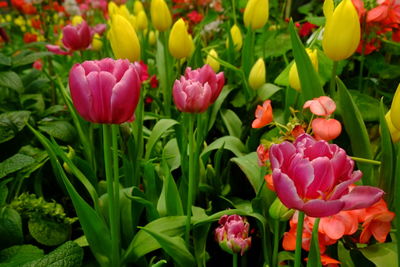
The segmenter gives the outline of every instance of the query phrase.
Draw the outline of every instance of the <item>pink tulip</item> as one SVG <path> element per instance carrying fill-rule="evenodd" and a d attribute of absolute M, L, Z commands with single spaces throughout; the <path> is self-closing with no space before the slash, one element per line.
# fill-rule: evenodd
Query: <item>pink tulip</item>
<path fill-rule="evenodd" d="M 317 141 L 306 133 L 298 137 L 294 143 L 284 142 L 280 144 L 275 144 L 270 147 L 269 153 L 271 165 L 273 172 L 273 181 L 276 192 L 282 203 L 288 207 L 302 211 L 307 215 L 313 217 L 324 217 L 336 214 L 342 210 L 351 210 L 369 207 L 380 199 L 383 194 L 383 190 L 369 186 L 358 186 L 349 193 L 349 186 L 359 180 L 362 175 L 361 171 L 353 171 L 354 165 L 354 161 L 347 156 L 345 151 L 336 145 L 327 143 L 326 141 Z"/>
<path fill-rule="evenodd" d="M 138 103 L 141 83 L 138 72 L 138 65 L 131 64 L 128 60 L 114 60 L 110 58 L 106 58 L 98 61 L 86 61 L 81 64 L 75 64 L 70 71 L 69 80 L 69 84 L 72 100 L 79 114 L 85 119 L 93 123 L 119 124 L 128 121 L 134 120 L 134 112 Z"/>
<path fill-rule="evenodd" d="M 215 73 L 208 64 L 202 67 L 202 68 L 194 70 L 187 68 L 185 72 L 185 76 L 181 76 L 181 79 L 175 81 L 173 89 L 173 96 L 175 104 L 180 111 L 191 113 L 201 113 L 207 110 L 207 109 L 216 99 L 219 95 L 224 84 L 224 77 L 223 73 L 214 74 Z"/>
<path fill-rule="evenodd" d="M 310 111 L 314 114 L 320 116 L 328 116 L 332 114 L 335 110 L 336 109 L 336 105 L 334 101 L 330 98 L 326 96 L 322 96 L 318 98 L 314 98 L 313 100 L 306 101 L 303 107 L 303 109 L 310 108 Z"/>
<path fill-rule="evenodd" d="M 249 224 L 246 219 L 238 215 L 223 215 L 219 221 L 220 226 L 215 230 L 215 237 L 219 244 L 221 248 L 230 253 L 238 253 L 240 252 L 242 256 L 250 247 L 251 243 L 251 237 L 248 237 L 249 231 Z"/>
<path fill-rule="evenodd" d="M 341 126 L 340 122 L 335 119 L 315 118 L 312 122 L 312 129 L 316 139 L 318 140 L 322 140 L 329 141 L 334 139 L 338 137 L 340 134 L 342 130 L 342 126 Z"/>

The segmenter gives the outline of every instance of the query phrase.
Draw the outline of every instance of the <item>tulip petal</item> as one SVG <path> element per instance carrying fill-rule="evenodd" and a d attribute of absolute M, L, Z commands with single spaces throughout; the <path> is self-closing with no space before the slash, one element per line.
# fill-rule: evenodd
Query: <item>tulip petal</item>
<path fill-rule="evenodd" d="M 117 60 L 115 63 L 114 68 L 112 72 L 113 74 L 116 78 L 117 82 L 119 82 L 130 66 L 130 64 L 128 60 Z"/>
<path fill-rule="evenodd" d="M 60 48 L 60 46 L 54 45 L 46 45 L 46 47 L 48 50 L 48 51 L 58 55 L 68 55 L 72 53 L 72 51 L 65 51 Z"/>
<path fill-rule="evenodd" d="M 282 168 L 280 169 L 283 171 L 290 177 L 291 177 L 296 187 L 299 197 L 306 197 L 307 188 L 312 184 L 315 177 L 312 166 L 308 160 L 303 158 L 301 154 L 295 154 L 291 159 L 290 164 L 288 169 Z"/>
<path fill-rule="evenodd" d="M 303 210 L 303 207 L 304 203 L 302 199 L 301 200 L 297 192 L 294 182 L 284 173 L 283 173 L 278 169 L 274 169 L 273 172 L 273 180 L 276 191 L 279 198 L 286 207 L 301 210 Z"/>
<path fill-rule="evenodd" d="M 288 142 L 281 142 L 283 143 L 277 145 L 271 146 L 270 151 L 270 157 L 271 167 L 272 169 L 284 167 L 283 163 L 288 161 L 293 155 L 296 151 L 296 150 L 293 144 Z"/>
<path fill-rule="evenodd" d="M 72 68 L 69 75 L 69 85 L 71 93 L 71 97 L 75 107 L 80 115 L 87 120 L 92 121 L 91 113 L 92 103 L 93 101 L 90 89 L 89 90 L 88 82 L 85 75 L 85 71 L 83 67 L 79 64 L 75 64 Z"/>
<path fill-rule="evenodd" d="M 81 64 L 85 71 L 85 75 L 87 75 L 91 72 L 97 72 L 101 71 L 101 70 L 98 65 L 97 62 L 93 61 L 86 61 Z M 103 59 L 102 61 L 104 61 Z"/>
<path fill-rule="evenodd" d="M 384 193 L 381 189 L 375 187 L 367 186 L 356 186 L 350 193 L 343 196 L 339 199 L 345 203 L 344 210 L 348 210 L 365 208 L 369 207 L 379 201 L 382 197 Z"/>
<path fill-rule="evenodd" d="M 311 164 L 314 171 L 314 178 L 311 184 L 307 187 L 306 198 L 316 198 L 320 197 L 322 192 L 331 192 L 331 188 L 334 184 L 335 180 L 334 173 L 330 160 L 326 157 L 320 157 L 311 161 Z M 322 195 L 322 197 L 327 197 L 325 196 Z M 312 173 L 312 168 L 311 171 Z"/>
<path fill-rule="evenodd" d="M 79 50 L 80 46 L 80 40 L 76 27 L 71 26 L 73 25 L 68 25 L 63 28 L 63 35 L 62 42 L 66 48 L 73 50 Z"/>
<path fill-rule="evenodd" d="M 342 210 L 345 204 L 345 203 L 339 200 L 331 200 L 327 201 L 319 199 L 314 199 L 305 203 L 302 210 L 304 211 L 307 216 L 314 217 L 325 217 L 330 216 L 336 214 Z"/>

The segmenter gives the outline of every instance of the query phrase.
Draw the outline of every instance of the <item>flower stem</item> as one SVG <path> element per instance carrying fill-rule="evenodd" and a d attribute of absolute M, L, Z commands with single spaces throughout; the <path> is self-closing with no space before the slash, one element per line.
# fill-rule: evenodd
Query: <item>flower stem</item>
<path fill-rule="evenodd" d="M 316 218 L 314 224 L 312 232 L 312 240 L 311 249 L 313 246 L 315 251 L 315 255 L 317 266 L 315 267 L 321 267 L 320 254 L 319 243 L 318 234 L 318 230 L 320 219 L 321 218 Z M 309 261 L 311 256 L 309 254 Z"/>
<path fill-rule="evenodd" d="M 136 140 L 136 147 L 134 157 L 134 161 L 135 161 L 134 165 L 135 169 L 134 168 L 133 185 L 137 187 L 140 183 L 140 165 L 143 155 L 143 126 L 144 104 L 144 99 L 145 95 L 144 88 L 141 88 L 140 93 L 138 106 L 136 110 L 136 119 L 134 123 L 134 133 Z"/>
<path fill-rule="evenodd" d="M 356 157 L 351 156 L 353 157 L 349 157 L 355 161 L 363 163 L 367 163 L 373 165 L 381 165 L 381 162 L 379 161 L 368 159 Z"/>
<path fill-rule="evenodd" d="M 104 158 L 106 178 L 107 189 L 109 204 L 109 215 L 111 235 L 111 266 L 119 266 L 119 244 L 118 223 L 115 210 L 116 207 L 114 191 L 114 183 L 112 168 L 111 164 L 112 160 L 110 150 L 110 125 L 104 124 L 103 127 L 103 140 Z"/>
<path fill-rule="evenodd" d="M 237 23 L 236 14 L 235 0 L 231 0 L 232 4 L 232 11 L 234 23 L 235 24 Z"/>
<path fill-rule="evenodd" d="M 278 254 L 279 242 L 279 220 L 274 220 L 274 244 L 273 251 L 272 262 L 272 266 L 278 266 L 277 263 Z"/>
<path fill-rule="evenodd" d="M 186 225 L 185 240 L 188 247 L 189 247 L 190 230 L 191 218 L 191 211 L 194 195 L 193 197 L 194 191 L 193 193 L 194 185 L 194 176 L 195 164 L 194 159 L 195 161 L 194 155 L 195 151 L 194 144 L 194 128 L 195 114 L 189 114 L 188 139 L 189 137 L 189 165 L 188 186 L 188 190 L 187 209 L 186 214 L 187 216 L 186 221 Z"/>
<path fill-rule="evenodd" d="M 113 177 L 114 199 L 114 223 L 116 224 L 115 229 L 116 227 L 116 235 L 117 257 L 116 266 L 119 266 L 120 258 L 119 260 L 120 244 L 120 209 L 119 205 L 120 201 L 120 195 L 119 190 L 120 192 L 119 181 L 119 175 L 118 152 L 118 139 L 119 125 L 113 125 L 111 126 L 112 132 L 112 142 L 113 164 Z"/>
<path fill-rule="evenodd" d="M 302 236 L 303 230 L 304 216 L 305 218 L 304 212 L 298 211 L 298 220 L 296 236 L 296 241 L 295 260 L 294 267 L 300 267 L 301 265 L 301 261 L 302 243 Z"/>
<path fill-rule="evenodd" d="M 165 70 L 166 74 L 165 76 L 166 78 L 165 85 L 163 89 L 164 104 L 165 110 L 165 115 L 170 116 L 171 112 L 171 105 L 172 91 L 170 87 L 170 68 L 171 68 L 169 60 L 168 40 L 168 36 L 167 32 L 163 32 L 159 34 L 161 34 L 164 48 L 164 58 Z"/>
<path fill-rule="evenodd" d="M 238 254 L 237 253 L 233 253 L 233 262 L 232 266 L 235 267 L 239 266 L 238 265 Z"/>
<path fill-rule="evenodd" d="M 338 61 L 333 61 L 332 73 L 330 83 L 330 96 L 333 97 L 335 93 L 336 90 L 335 89 L 336 85 L 335 87 L 335 80 L 337 73 Z"/>

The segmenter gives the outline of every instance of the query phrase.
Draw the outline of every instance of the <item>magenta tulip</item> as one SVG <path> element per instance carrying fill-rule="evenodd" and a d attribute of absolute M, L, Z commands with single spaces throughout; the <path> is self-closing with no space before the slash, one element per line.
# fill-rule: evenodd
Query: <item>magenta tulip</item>
<path fill-rule="evenodd" d="M 283 204 L 289 208 L 296 209 L 302 211 L 307 215 L 313 217 L 324 217 L 336 214 L 342 210 L 348 210 L 366 208 L 377 202 L 383 196 L 383 190 L 369 186 L 357 186 L 351 192 L 348 187 L 360 179 L 362 175 L 361 171 L 353 171 L 354 166 L 354 162 L 351 158 L 347 156 L 346 152 L 335 144 L 330 144 L 323 140 L 317 141 L 307 134 L 301 134 L 293 144 L 288 142 L 272 145 L 269 152 L 270 160 L 273 171 L 273 181 L 276 192 Z"/>
<path fill-rule="evenodd" d="M 86 61 L 81 64 L 75 64 L 70 71 L 69 82 L 72 100 L 79 114 L 85 119 L 93 123 L 119 124 L 128 121 L 134 120 L 134 112 L 138 103 L 141 83 L 138 72 L 140 72 L 139 65 L 132 64 L 127 60 L 114 60 L 110 58 L 106 58 L 98 61 Z"/>
<path fill-rule="evenodd" d="M 223 72 L 216 74 L 209 65 L 204 65 L 203 67 L 192 71 L 190 67 L 188 67 L 185 72 L 185 76 L 181 76 L 181 79 L 175 81 L 173 91 L 173 96 L 175 104 L 180 111 L 191 113 L 201 113 L 207 110 L 208 107 L 215 102 L 219 95 L 224 84 L 224 76 Z"/>
<path fill-rule="evenodd" d="M 240 253 L 242 255 L 250 248 L 251 244 L 251 237 L 248 236 L 249 232 L 249 224 L 246 219 L 238 215 L 223 215 L 219 221 L 220 226 L 215 230 L 215 238 L 218 242 L 221 248 L 230 253 Z"/>

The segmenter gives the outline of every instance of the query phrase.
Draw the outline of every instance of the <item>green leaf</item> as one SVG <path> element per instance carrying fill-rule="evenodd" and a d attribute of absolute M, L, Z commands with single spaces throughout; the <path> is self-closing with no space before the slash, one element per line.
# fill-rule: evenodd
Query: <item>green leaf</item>
<path fill-rule="evenodd" d="M 341 263 L 341 267 L 355 267 L 350 254 L 350 251 L 346 249 L 342 241 L 339 241 L 338 244 L 337 248 L 338 250 L 338 259 Z"/>
<path fill-rule="evenodd" d="M 162 155 L 163 159 L 165 159 L 171 171 L 175 170 L 180 167 L 181 159 L 180 153 L 176 138 L 172 138 L 174 139 L 170 139 L 164 147 Z"/>
<path fill-rule="evenodd" d="M 27 123 L 31 113 L 30 111 L 26 111 L 22 110 L 23 111 L 18 111 L 8 112 L 0 114 L 0 143 L 6 142 L 7 141 L 11 139 L 20 131 L 24 128 Z"/>
<path fill-rule="evenodd" d="M 23 243 L 23 238 L 22 223 L 21 218 L 18 212 L 13 209 L 9 207 L 4 207 L 0 209 L 0 234 L 1 238 L 0 245 L 0 249 L 6 248 L 15 245 Z"/>
<path fill-rule="evenodd" d="M 72 241 L 68 241 L 47 255 L 39 259 L 25 264 L 20 267 L 74 267 L 82 265 L 83 255 L 83 249 L 76 243 Z"/>
<path fill-rule="evenodd" d="M 289 23 L 289 28 L 294 56 L 298 70 L 301 87 L 302 88 L 301 92 L 305 101 L 324 95 L 324 92 L 320 83 L 319 77 L 316 72 L 307 53 L 304 48 L 299 37 L 296 32 L 294 26 L 292 19 Z"/>
<path fill-rule="evenodd" d="M 20 99 L 24 109 L 29 110 L 35 111 L 39 113 L 42 113 L 45 109 L 45 104 L 43 94 L 23 94 Z"/>
<path fill-rule="evenodd" d="M 31 245 L 22 245 L 20 246 L 13 246 L 6 249 L 0 251 L 0 267 L 19 267 L 27 263 L 40 258 L 44 256 L 43 250 L 42 250 L 35 246 Z"/>
<path fill-rule="evenodd" d="M 369 159 L 373 159 L 368 133 L 360 112 L 350 94 L 345 86 L 341 80 L 337 77 L 338 93 L 339 100 L 337 103 L 340 108 L 342 118 L 345 129 L 350 139 L 351 146 L 352 150 L 354 156 Z M 357 166 L 363 173 L 363 184 L 368 185 L 373 185 L 372 180 L 373 170 L 373 166 L 369 164 L 357 162 Z"/>
<path fill-rule="evenodd" d="M 242 131 L 242 122 L 235 112 L 229 109 L 224 109 L 226 110 L 221 110 L 221 116 L 224 123 L 228 130 L 229 134 L 230 135 L 236 137 L 240 139 Z"/>
<path fill-rule="evenodd" d="M 166 131 L 178 123 L 177 121 L 170 119 L 161 119 L 161 120 L 157 122 L 153 129 L 149 138 L 146 145 L 146 150 L 145 159 L 147 160 L 149 159 L 154 146 L 155 146 L 156 142 L 164 135 Z"/>
<path fill-rule="evenodd" d="M 217 115 L 222 105 L 222 104 L 226 98 L 233 89 L 233 87 L 228 85 L 229 86 L 224 86 L 219 96 L 215 102 L 212 106 L 211 110 L 210 119 L 208 126 L 208 131 L 212 128 L 214 124 L 217 117 Z"/>
<path fill-rule="evenodd" d="M 160 216 L 176 216 L 183 215 L 183 208 L 178 189 L 172 176 L 165 163 L 166 162 L 162 163 L 163 167 L 164 179 L 163 186 L 158 202 L 157 206 L 157 210 Z"/>
<path fill-rule="evenodd" d="M 18 74 L 12 71 L 7 71 L 5 72 L 0 72 L 0 87 L 4 87 L 12 89 L 19 93 L 22 93 L 23 89 L 23 84 L 20 77 L 19 78 Z"/>
<path fill-rule="evenodd" d="M 34 239 L 41 244 L 48 246 L 54 246 L 59 245 L 64 242 L 69 238 L 71 230 L 71 226 L 68 224 L 60 223 L 53 220 L 37 217 L 29 219 L 28 226 L 29 232 Z"/>
<path fill-rule="evenodd" d="M 257 90 L 258 97 L 262 100 L 260 101 L 264 101 L 271 98 L 275 93 L 282 89 L 282 88 L 271 83 L 267 83 L 263 85 Z"/>
<path fill-rule="evenodd" d="M 232 136 L 224 136 L 219 138 L 213 142 L 204 149 L 201 154 L 201 157 L 205 157 L 208 153 L 214 150 L 217 150 L 223 146 L 224 148 L 225 149 L 230 151 L 236 155 L 237 156 L 242 156 L 247 150 L 241 140 L 236 137 Z"/>
<path fill-rule="evenodd" d="M 155 239 L 151 238 L 150 234 L 141 229 L 135 236 L 125 253 L 123 257 L 124 261 L 129 262 L 135 262 L 140 258 L 153 251 L 161 247 L 159 243 Z M 163 234 L 169 236 L 178 236 L 184 233 L 186 218 L 186 216 L 173 216 L 171 217 L 163 217 L 151 222 L 145 226 L 147 230 L 148 229 L 153 230 L 160 234 Z"/>
<path fill-rule="evenodd" d="M 17 67 L 25 65 L 31 64 L 37 60 L 46 56 L 49 56 L 54 54 L 50 52 L 34 52 L 36 53 L 31 53 L 27 55 L 24 55 L 22 52 L 21 55 L 14 56 L 12 59 L 12 65 L 13 67 Z"/>
<path fill-rule="evenodd" d="M 3 55 L 5 54 L 0 53 L 0 65 L 6 66 L 10 66 L 11 64 L 11 58 L 7 56 Z"/>
<path fill-rule="evenodd" d="M 310 249 L 308 256 L 307 266 L 310 267 L 318 267 L 322 266 L 321 263 L 320 254 L 319 241 L 318 234 L 319 236 L 318 230 L 319 222 L 320 218 L 316 218 L 312 232 L 312 235 Z"/>
<path fill-rule="evenodd" d="M 288 52 L 292 47 L 289 34 L 285 33 L 277 33 L 272 36 L 266 40 L 265 44 L 262 44 L 263 47 L 266 47 L 265 52 L 265 57 L 278 57 L 282 56 Z"/>
<path fill-rule="evenodd" d="M 374 263 L 376 267 L 398 266 L 398 263 L 396 243 L 390 242 L 392 243 L 384 243 L 376 244 L 360 249 L 360 250 L 365 257 L 369 260 Z"/>
<path fill-rule="evenodd" d="M 76 131 L 75 129 L 69 122 L 65 121 L 49 121 L 47 122 L 41 122 L 39 126 L 38 127 L 41 131 L 45 132 L 51 136 L 65 142 L 73 142 L 75 139 L 76 135 Z"/>
<path fill-rule="evenodd" d="M 172 257 L 175 262 L 180 266 L 195 266 L 195 261 L 193 256 L 187 248 L 184 241 L 181 237 L 175 236 L 172 237 L 144 227 L 145 228 L 140 228 L 149 234 L 159 243 L 162 248 L 168 255 Z"/>
<path fill-rule="evenodd" d="M 350 93 L 361 114 L 364 121 L 378 121 L 379 119 L 379 101 L 373 97 L 355 90 L 349 90 Z"/>
<path fill-rule="evenodd" d="M 0 178 L 2 178 L 6 176 L 7 175 L 22 169 L 34 163 L 35 163 L 35 159 L 32 157 L 22 154 L 18 153 L 0 163 Z"/>

